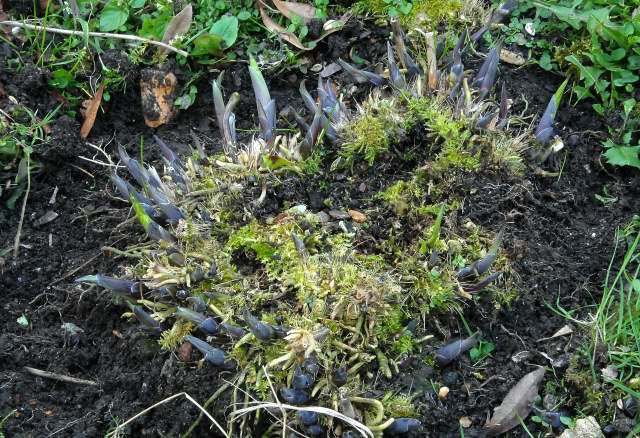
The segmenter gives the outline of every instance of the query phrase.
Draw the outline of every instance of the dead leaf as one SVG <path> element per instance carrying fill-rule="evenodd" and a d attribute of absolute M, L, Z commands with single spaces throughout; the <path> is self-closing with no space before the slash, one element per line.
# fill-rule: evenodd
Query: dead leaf
<path fill-rule="evenodd" d="M 165 30 L 162 42 L 169 44 L 172 40 L 188 31 L 192 23 L 193 14 L 192 5 L 190 4 L 183 8 L 180 12 L 171 19 Z M 163 48 L 158 49 L 164 54 L 169 49 Z"/>
<path fill-rule="evenodd" d="M 317 16 L 317 11 L 315 7 L 309 4 L 288 1 L 276 0 L 272 0 L 274 5 L 284 16 L 290 20 L 293 20 L 296 16 L 301 18 L 304 23 L 307 24 Z"/>
<path fill-rule="evenodd" d="M 519 424 L 521 418 L 523 421 L 530 413 L 532 409 L 532 403 L 538 394 L 538 388 L 543 379 L 545 372 L 544 367 L 540 367 L 521 378 L 518 382 L 507 394 L 500 405 L 494 409 L 493 417 L 484 425 L 487 430 L 487 436 L 494 436 L 510 430 Z"/>
<path fill-rule="evenodd" d="M 500 53 L 500 60 L 506 63 L 518 66 L 524 65 L 526 63 L 526 59 L 520 54 L 503 48 Z"/>
<path fill-rule="evenodd" d="M 168 122 L 173 114 L 173 104 L 175 97 L 175 91 L 177 84 L 177 79 L 173 73 L 152 69 L 144 69 L 141 74 L 140 84 L 143 115 L 147 126 L 155 128 Z"/>
<path fill-rule="evenodd" d="M 307 51 L 312 50 L 316 47 L 317 43 L 333 33 L 334 33 L 343 28 L 346 23 L 349 19 L 351 15 L 345 14 L 338 20 L 329 20 L 323 24 L 323 33 L 316 39 L 309 42 L 306 47 L 295 34 L 287 30 L 274 21 L 268 14 L 265 9 L 265 5 L 263 0 L 259 0 L 258 5 L 264 26 L 269 30 L 277 34 L 284 41 L 296 47 L 301 50 Z"/>
<path fill-rule="evenodd" d="M 85 118 L 80 130 L 80 136 L 86 139 L 94 125 L 99 108 L 102 100 L 105 85 L 103 82 L 96 91 L 96 92 L 93 98 L 89 100 L 85 115 Z"/>
<path fill-rule="evenodd" d="M 546 340 L 550 340 L 559 337 L 571 334 L 574 332 L 569 324 L 565 325 L 553 334 L 552 336 L 544 338 L 539 339 L 537 342 L 541 342 Z"/>

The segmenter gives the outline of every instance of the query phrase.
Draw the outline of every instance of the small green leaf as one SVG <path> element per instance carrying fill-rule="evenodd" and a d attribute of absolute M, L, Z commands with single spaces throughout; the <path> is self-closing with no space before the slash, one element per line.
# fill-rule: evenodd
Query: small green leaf
<path fill-rule="evenodd" d="M 144 7 L 146 0 L 133 0 L 130 7 L 138 9 Z"/>
<path fill-rule="evenodd" d="M 52 72 L 51 77 L 50 84 L 54 87 L 60 89 L 64 89 L 68 87 L 73 84 L 74 80 L 73 74 L 67 70 L 63 69 L 59 69 Z"/>
<path fill-rule="evenodd" d="M 204 34 L 193 40 L 194 48 L 191 53 L 194 56 L 213 55 L 218 56 L 222 56 L 223 52 L 222 43 L 223 45 L 223 40 L 220 36 L 216 35 L 208 34 Z"/>
<path fill-rule="evenodd" d="M 18 318 L 17 318 L 16 322 L 21 326 L 25 328 L 29 327 L 30 322 L 29 321 L 27 317 L 23 314 L 23 315 Z"/>
<path fill-rule="evenodd" d="M 549 52 L 545 51 L 541 56 L 539 61 L 538 62 L 539 66 L 545 70 L 549 71 L 553 69 L 553 66 L 551 62 L 551 58 Z"/>
<path fill-rule="evenodd" d="M 640 150 L 640 146 L 612 146 L 604 154 L 609 164 L 617 166 L 630 166 L 640 169 L 640 160 L 639 156 Z"/>
<path fill-rule="evenodd" d="M 224 42 L 224 48 L 229 48 L 237 41 L 239 23 L 238 22 L 238 18 L 232 15 L 224 15 L 211 26 L 210 33 L 221 37 Z"/>
<path fill-rule="evenodd" d="M 129 15 L 128 10 L 124 9 L 113 2 L 109 2 L 105 7 L 100 14 L 99 25 L 100 30 L 104 32 L 111 32 L 116 30 L 122 26 L 127 22 Z"/>
<path fill-rule="evenodd" d="M 241 11 L 237 14 L 238 21 L 245 21 L 251 18 L 251 14 L 249 11 L 245 10 Z"/>

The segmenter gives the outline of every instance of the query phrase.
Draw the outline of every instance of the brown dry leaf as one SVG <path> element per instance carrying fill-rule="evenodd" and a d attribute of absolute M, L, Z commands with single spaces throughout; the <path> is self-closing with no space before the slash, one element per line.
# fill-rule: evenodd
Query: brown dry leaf
<path fill-rule="evenodd" d="M 177 84 L 177 79 L 173 73 L 152 69 L 144 69 L 141 74 L 140 84 L 143 115 L 147 126 L 155 128 L 168 122 L 173 114 L 173 104 L 175 97 L 175 91 Z"/>
<path fill-rule="evenodd" d="M 302 3 L 288 1 L 276 0 L 272 0 L 275 7 L 287 18 L 291 21 L 295 16 L 300 17 L 305 24 L 306 24 L 313 20 L 317 15 L 317 11 L 315 7 L 311 5 Z"/>
<path fill-rule="evenodd" d="M 437 85 L 437 65 L 436 44 L 434 34 L 433 32 L 429 32 L 425 34 L 424 33 L 427 53 L 428 73 L 428 84 L 429 90 L 434 90 Z"/>
<path fill-rule="evenodd" d="M 519 424 L 521 418 L 523 421 L 530 413 L 532 409 L 532 403 L 538 394 L 538 388 L 546 372 L 542 366 L 521 378 L 518 382 L 507 394 L 500 405 L 494 409 L 494 412 L 491 418 L 485 425 L 487 432 L 487 436 L 494 436 L 510 430 Z"/>
<path fill-rule="evenodd" d="M 306 47 L 295 34 L 287 30 L 274 21 L 268 14 L 265 9 L 265 5 L 263 0 L 259 0 L 258 5 L 263 23 L 267 29 L 277 34 L 282 40 L 291 44 L 299 49 L 306 51 L 312 50 L 316 47 L 317 43 L 333 33 L 343 28 L 350 17 L 348 14 L 343 15 L 339 20 L 329 20 L 323 24 L 323 32 L 317 39 L 310 41 Z"/>
<path fill-rule="evenodd" d="M 165 30 L 162 42 L 169 44 L 172 40 L 188 31 L 192 23 L 193 13 L 192 5 L 189 4 L 181 10 L 178 14 L 174 16 L 168 24 Z M 165 53 L 169 49 L 164 48 L 160 48 L 160 52 Z"/>
<path fill-rule="evenodd" d="M 89 100 L 85 114 L 85 118 L 80 130 L 80 136 L 86 139 L 94 125 L 99 108 L 102 100 L 105 85 L 103 82 L 96 91 L 96 92 L 93 98 Z"/>

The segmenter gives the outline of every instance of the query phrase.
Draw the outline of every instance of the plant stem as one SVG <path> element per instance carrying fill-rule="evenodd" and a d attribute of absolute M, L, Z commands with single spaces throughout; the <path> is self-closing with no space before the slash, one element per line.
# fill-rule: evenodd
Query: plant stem
<path fill-rule="evenodd" d="M 175 53 L 176 53 L 188 58 L 188 52 L 159 41 L 156 41 L 134 35 L 97 32 L 90 31 L 86 33 L 82 31 L 64 29 L 48 27 L 15 21 L 0 21 L 0 25 L 4 25 L 18 27 L 26 29 L 37 30 L 56 34 L 67 35 L 82 36 L 87 35 L 91 37 L 95 37 L 117 39 L 142 42 L 162 47 Z"/>
<path fill-rule="evenodd" d="M 22 229 L 23 225 L 27 202 L 30 191 L 31 180 L 30 177 L 30 152 L 26 152 L 26 156 L 27 164 L 26 162 L 27 170 L 27 187 L 24 199 L 22 204 L 20 218 L 19 222 L 18 227 L 14 241 L 14 249 L 13 253 L 14 259 L 17 259 L 19 253 L 19 249 L 21 234 Z"/>

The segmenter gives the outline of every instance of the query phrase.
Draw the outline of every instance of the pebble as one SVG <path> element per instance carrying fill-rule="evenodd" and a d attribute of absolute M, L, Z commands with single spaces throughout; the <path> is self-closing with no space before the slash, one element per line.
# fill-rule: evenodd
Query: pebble
<path fill-rule="evenodd" d="M 330 220 L 330 218 L 328 214 L 323 211 L 321 211 L 317 213 L 316 216 L 318 218 L 319 222 L 323 224 L 329 222 Z"/>
<path fill-rule="evenodd" d="M 450 390 L 447 386 L 443 386 L 439 389 L 438 394 L 438 398 L 441 400 L 445 400 L 447 397 L 450 391 Z"/>
<path fill-rule="evenodd" d="M 589 417 L 583 418 L 577 420 L 574 428 L 565 430 L 560 436 L 559 438 L 604 438 L 604 434 L 603 434 L 599 425 L 594 417 Z"/>
<path fill-rule="evenodd" d="M 366 215 L 356 210 L 348 210 L 348 213 L 352 220 L 356 222 L 357 223 L 362 223 L 366 221 Z"/>
<path fill-rule="evenodd" d="M 460 376 L 458 372 L 454 371 L 448 371 L 442 374 L 442 382 L 446 385 L 452 387 L 457 386 L 459 382 L 460 378 Z"/>
<path fill-rule="evenodd" d="M 330 210 L 328 213 L 332 218 L 338 220 L 342 220 L 349 219 L 351 216 L 346 212 L 342 210 Z"/>

